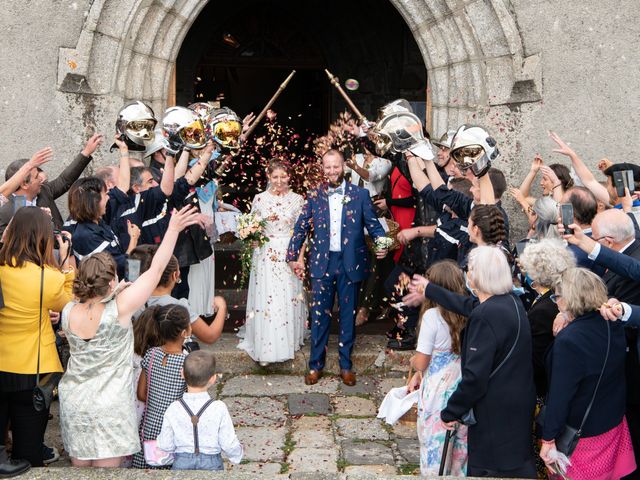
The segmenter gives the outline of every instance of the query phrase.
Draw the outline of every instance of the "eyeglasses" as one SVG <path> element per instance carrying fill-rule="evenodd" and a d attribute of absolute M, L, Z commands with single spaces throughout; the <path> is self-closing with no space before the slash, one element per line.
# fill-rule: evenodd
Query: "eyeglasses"
<path fill-rule="evenodd" d="M 551 301 L 556 304 L 557 304 L 559 298 L 563 297 L 562 296 L 561 294 L 552 294 L 550 297 Z"/>

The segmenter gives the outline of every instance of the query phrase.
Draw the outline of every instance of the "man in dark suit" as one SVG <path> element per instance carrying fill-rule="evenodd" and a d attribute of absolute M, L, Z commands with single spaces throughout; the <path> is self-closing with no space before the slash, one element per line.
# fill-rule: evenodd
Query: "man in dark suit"
<path fill-rule="evenodd" d="M 635 237 L 635 228 L 632 219 L 620 209 L 612 209 L 600 213 L 594 219 L 592 225 L 593 239 L 612 250 L 622 253 L 640 261 L 640 242 Z M 626 376 L 627 390 L 627 404 L 626 417 L 628 422 L 636 458 L 636 463 L 640 466 L 640 381 L 640 361 L 638 349 L 638 328 L 628 327 L 625 330 L 627 341 Z M 634 281 L 608 269 L 602 278 L 607 287 L 609 296 L 629 304 L 640 304 L 640 282 Z M 638 470 L 626 478 L 633 479 L 640 478 Z"/>
<path fill-rule="evenodd" d="M 87 142 L 84 148 L 75 158 L 61 173 L 58 177 L 51 181 L 47 181 L 46 174 L 41 170 L 35 167 L 21 182 L 19 189 L 14 192 L 15 195 L 25 195 L 27 204 L 50 209 L 53 224 L 57 230 L 63 226 L 63 218 L 55 202 L 56 199 L 65 194 L 80 176 L 92 159 L 92 155 L 104 139 L 101 134 L 94 134 Z M 10 196 L 8 203 L 0 208 L 0 236 L 3 232 L 14 214 L 14 197 Z M 5 177 L 8 181 L 28 160 L 21 159 L 13 162 L 7 167 Z"/>
<path fill-rule="evenodd" d="M 294 273 L 302 278 L 304 266 L 299 259 L 300 250 L 313 225 L 313 230 L 309 258 L 312 289 L 311 324 L 311 351 L 309 363 L 309 372 L 305 377 L 305 384 L 314 385 L 322 375 L 325 362 L 332 308 L 336 291 L 338 295 L 340 324 L 339 362 L 341 370 L 341 378 L 346 385 L 354 385 L 357 381 L 352 371 L 351 354 L 355 338 L 355 312 L 360 284 L 369 274 L 368 249 L 364 239 L 365 228 L 373 240 L 386 235 L 377 218 L 368 190 L 344 181 L 344 158 L 338 150 L 329 150 L 322 158 L 323 171 L 328 184 L 309 192 L 305 205 L 297 221 L 288 247 L 287 260 Z M 387 254 L 385 249 L 377 253 L 378 258 L 382 258 Z"/>

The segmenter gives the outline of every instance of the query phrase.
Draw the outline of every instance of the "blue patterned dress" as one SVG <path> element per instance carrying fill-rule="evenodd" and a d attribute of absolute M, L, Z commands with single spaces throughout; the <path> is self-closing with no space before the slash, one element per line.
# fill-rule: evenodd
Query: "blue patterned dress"
<path fill-rule="evenodd" d="M 431 360 L 422 382 L 418 404 L 417 432 L 420 444 L 420 457 L 421 475 L 426 476 L 438 476 L 443 451 L 446 431 L 440 420 L 440 413 L 445 408 L 450 397 L 456 389 L 461 379 L 461 363 L 460 356 L 450 351 L 434 349 L 431 354 Z M 467 467 L 467 427 L 460 425 L 451 437 L 444 474 L 454 476 L 465 476 Z M 431 327 L 428 323 L 424 321 L 419 335 L 428 334 L 425 330 Z M 438 321 L 445 322 L 438 312 Z"/>

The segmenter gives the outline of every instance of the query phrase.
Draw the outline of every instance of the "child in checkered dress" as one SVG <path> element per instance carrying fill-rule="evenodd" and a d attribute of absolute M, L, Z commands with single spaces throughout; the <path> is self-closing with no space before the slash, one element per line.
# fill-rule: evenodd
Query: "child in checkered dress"
<path fill-rule="evenodd" d="M 145 402 L 145 410 L 140 428 L 141 444 L 146 440 L 155 440 L 159 434 L 162 426 L 164 413 L 172 402 L 181 398 L 186 391 L 186 384 L 182 372 L 185 356 L 183 352 L 183 344 L 185 340 L 191 333 L 190 315 L 185 307 L 175 304 L 150 307 L 138 318 L 137 322 L 146 322 L 148 336 L 157 334 L 162 346 L 150 348 L 145 354 L 141 364 L 142 370 L 138 383 L 137 394 L 138 399 Z M 133 456 L 133 468 L 154 468 L 145 463 L 143 450 Z M 158 468 L 171 468 L 169 467 L 154 467 Z"/>

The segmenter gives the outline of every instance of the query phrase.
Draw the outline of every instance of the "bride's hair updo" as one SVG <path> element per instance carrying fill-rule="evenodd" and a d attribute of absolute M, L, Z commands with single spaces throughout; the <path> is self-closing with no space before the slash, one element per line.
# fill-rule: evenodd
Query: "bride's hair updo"
<path fill-rule="evenodd" d="M 102 252 L 85 257 L 81 262 L 73 283 L 73 293 L 81 303 L 93 297 L 105 297 L 109 291 L 109 283 L 116 278 L 116 265 L 110 253 Z"/>
<path fill-rule="evenodd" d="M 290 166 L 288 162 L 282 160 L 276 159 L 270 161 L 267 167 L 267 171 L 268 175 L 272 175 L 274 171 L 280 169 L 284 171 L 285 173 L 289 174 Z"/>

